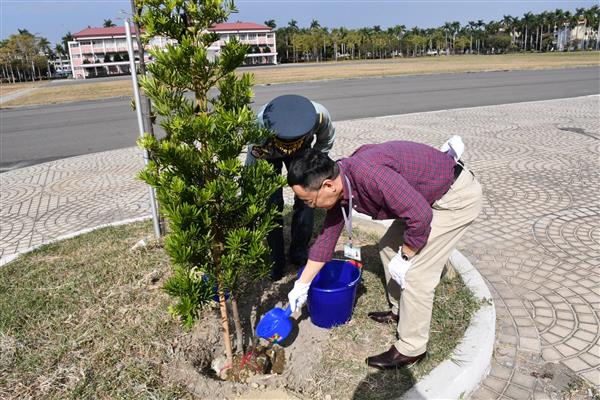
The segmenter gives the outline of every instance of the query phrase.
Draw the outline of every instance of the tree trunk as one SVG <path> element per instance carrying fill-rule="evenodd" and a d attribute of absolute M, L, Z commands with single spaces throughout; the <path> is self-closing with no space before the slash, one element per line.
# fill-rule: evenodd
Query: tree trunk
<path fill-rule="evenodd" d="M 600 20 L 599 22 L 597 34 L 596 45 L 596 50 L 600 50 Z"/>
<path fill-rule="evenodd" d="M 286 42 L 285 40 L 286 46 L 286 62 L 289 62 L 289 44 L 287 34 L 286 36 Z"/>
<path fill-rule="evenodd" d="M 223 333 L 223 341 L 225 348 L 228 366 L 232 368 L 233 362 L 233 355 L 229 327 L 229 318 L 228 316 L 224 290 L 224 286 L 222 282 L 218 282 L 218 288 L 219 304 Z M 212 248 L 211 253 L 213 259 L 217 267 L 216 276 L 220 277 L 221 261 L 221 257 L 223 250 L 223 242 L 217 242 Z"/>
<path fill-rule="evenodd" d="M 230 295 L 233 317 L 236 334 L 236 349 L 237 353 L 242 354 L 244 353 L 243 342 L 243 333 L 238 310 L 237 300 L 232 291 Z"/>
<path fill-rule="evenodd" d="M 230 367 L 233 365 L 233 355 L 231 342 L 229 328 L 229 321 L 227 312 L 227 308 L 225 299 L 225 295 L 223 290 L 220 285 L 218 290 L 219 298 L 219 305 L 221 317 L 222 326 L 223 330 L 223 337 L 226 354 L 227 358 L 227 362 Z"/>

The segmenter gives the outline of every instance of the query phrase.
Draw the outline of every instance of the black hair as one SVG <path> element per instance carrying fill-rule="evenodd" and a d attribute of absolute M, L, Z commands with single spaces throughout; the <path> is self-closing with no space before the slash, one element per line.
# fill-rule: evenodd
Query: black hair
<path fill-rule="evenodd" d="M 310 148 L 301 152 L 291 161 L 288 172 L 287 179 L 289 186 L 299 185 L 305 189 L 314 190 L 318 190 L 325 179 L 335 179 L 339 174 L 339 168 L 336 162 L 332 160 L 329 156 L 321 151 Z"/>

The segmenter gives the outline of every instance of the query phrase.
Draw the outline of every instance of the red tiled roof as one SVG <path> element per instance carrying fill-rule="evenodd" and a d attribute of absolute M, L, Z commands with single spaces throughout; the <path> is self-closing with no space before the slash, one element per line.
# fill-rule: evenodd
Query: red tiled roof
<path fill-rule="evenodd" d="M 73 38 L 97 37 L 106 36 L 125 36 L 125 26 L 115 26 L 117 27 L 112 27 L 104 28 L 106 27 L 87 28 L 77 33 L 73 34 Z M 135 32 L 132 28 L 132 33 L 135 34 Z"/>
<path fill-rule="evenodd" d="M 249 30 L 271 30 L 271 28 L 265 25 L 248 22 L 228 22 L 224 23 L 216 24 L 208 30 L 215 31 L 228 31 Z"/>
<path fill-rule="evenodd" d="M 73 37 L 78 39 L 82 38 L 110 36 L 125 36 L 125 26 L 117 26 L 106 28 L 104 27 L 88 28 L 74 34 Z M 250 30 L 271 30 L 271 28 L 265 25 L 248 22 L 236 22 L 230 23 L 224 23 L 216 24 L 208 30 L 215 31 L 227 31 Z M 135 34 L 134 28 L 131 33 Z"/>

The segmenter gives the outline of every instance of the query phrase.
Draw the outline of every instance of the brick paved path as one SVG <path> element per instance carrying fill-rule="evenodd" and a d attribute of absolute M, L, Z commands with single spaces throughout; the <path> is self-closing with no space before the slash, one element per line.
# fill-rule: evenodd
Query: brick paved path
<path fill-rule="evenodd" d="M 546 362 L 559 362 L 600 388 L 600 289 L 600 139 L 599 96 L 579 98 L 494 106 L 338 122 L 334 157 L 345 156 L 361 144 L 403 139 L 419 141 L 438 146 L 452 134 L 461 134 L 466 144 L 465 160 L 475 172 L 484 188 L 485 200 L 484 211 L 459 246 L 485 278 L 495 298 L 498 318 L 496 346 L 491 374 L 473 398 L 547 398 L 549 393 L 544 394 L 544 380 L 530 374 L 542 371 Z M 146 188 L 132 177 L 142 165 L 140 152 L 132 148 L 61 160 L 0 174 L 0 255 L 4 257 L 69 233 L 101 224 L 149 215 Z"/>

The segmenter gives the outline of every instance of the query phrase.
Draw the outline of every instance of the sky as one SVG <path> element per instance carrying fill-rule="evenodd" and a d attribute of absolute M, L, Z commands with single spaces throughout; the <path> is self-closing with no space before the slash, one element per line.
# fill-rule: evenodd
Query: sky
<path fill-rule="evenodd" d="M 573 11 L 577 8 L 583 7 L 588 8 L 598 1 L 548 1 L 534 0 L 524 1 L 502 0 L 312 0 L 236 0 L 238 13 L 230 16 L 229 21 L 240 21 L 262 23 L 267 20 L 274 19 L 279 27 L 286 26 L 291 19 L 295 19 L 300 27 L 307 27 L 314 18 L 322 25 L 331 28 L 337 27 L 356 28 L 378 25 L 383 29 L 402 23 L 409 28 L 416 26 L 423 28 L 439 26 L 446 21 L 458 21 L 463 24 L 470 20 L 500 20 L 503 15 L 521 16 L 528 11 L 535 13 L 558 8 Z M 46 37 L 54 46 L 67 31 L 75 33 L 84 29 L 89 25 L 93 27 L 102 26 L 103 19 L 110 19 L 118 25 L 122 25 L 125 17 L 130 10 L 130 0 L 0 0 L 0 38 L 4 39 L 21 29 L 26 29 L 35 34 Z"/>

